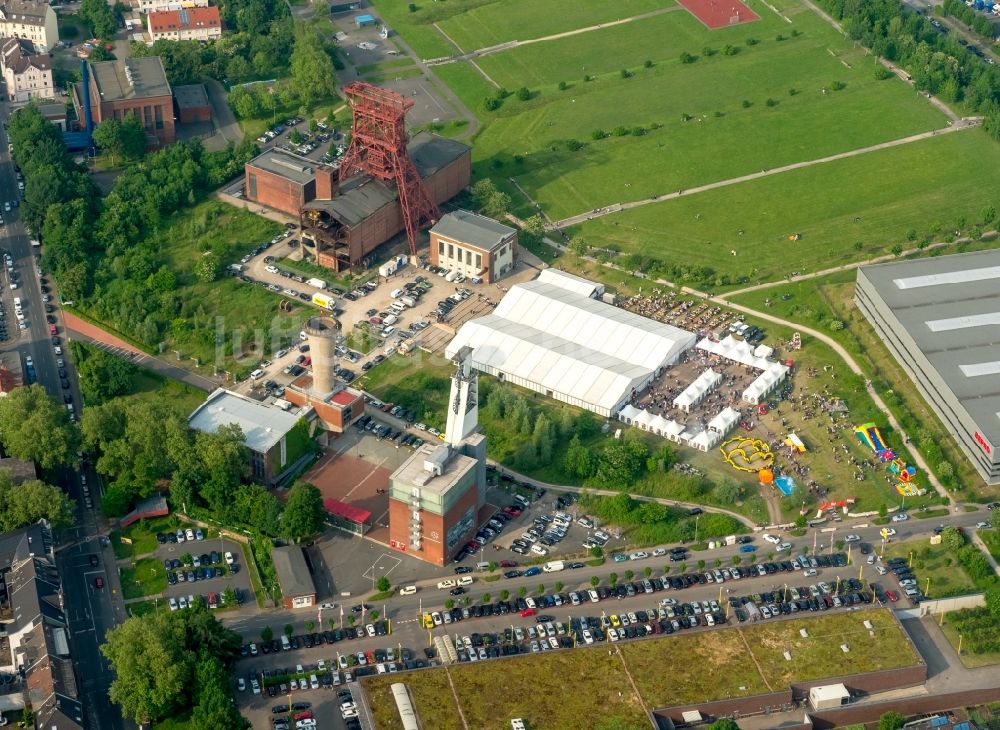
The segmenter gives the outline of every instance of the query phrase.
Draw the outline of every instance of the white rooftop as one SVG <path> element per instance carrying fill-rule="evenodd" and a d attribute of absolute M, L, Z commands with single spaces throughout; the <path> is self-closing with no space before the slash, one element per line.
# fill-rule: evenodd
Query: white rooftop
<path fill-rule="evenodd" d="M 541 390 L 551 391 L 600 409 L 614 409 L 636 387 L 640 386 L 658 369 L 674 362 L 681 353 L 693 345 L 696 338 L 692 333 L 641 316 L 591 298 L 590 294 L 600 290 L 599 285 L 549 269 L 536 280 L 512 286 L 492 314 L 467 322 L 446 348 L 446 356 L 451 359 L 464 346 L 473 348 L 471 362 L 477 369 L 496 372 L 538 385 Z"/>
<path fill-rule="evenodd" d="M 235 392 L 220 388 L 209 395 L 205 402 L 192 413 L 188 420 L 189 425 L 196 430 L 208 433 L 215 433 L 223 425 L 238 425 L 244 433 L 246 447 L 255 452 L 265 453 L 282 439 L 299 420 L 298 416 L 264 404 Z"/>

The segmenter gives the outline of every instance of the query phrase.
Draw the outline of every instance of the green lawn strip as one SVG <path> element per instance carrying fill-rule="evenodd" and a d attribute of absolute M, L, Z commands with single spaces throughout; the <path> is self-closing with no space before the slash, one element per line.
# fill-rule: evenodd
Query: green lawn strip
<path fill-rule="evenodd" d="M 432 70 L 435 76 L 442 82 L 481 120 L 488 120 L 494 118 L 490 113 L 485 111 L 482 105 L 485 98 L 494 95 L 497 89 L 486 80 L 484 76 L 466 60 L 447 64 L 435 66 Z"/>
<path fill-rule="evenodd" d="M 156 532 L 171 532 L 177 529 L 179 522 L 173 515 L 145 520 L 139 520 L 123 530 L 112 530 L 110 540 L 117 559 L 121 559 L 153 553 L 157 547 Z M 122 535 L 132 541 L 130 545 L 121 540 Z"/>
<path fill-rule="evenodd" d="M 1000 532 L 995 527 L 992 529 L 978 530 L 978 536 L 982 539 L 988 550 L 995 560 L 1000 561 Z"/>
<path fill-rule="evenodd" d="M 405 681 L 422 727 L 438 730 L 464 730 L 444 668 L 409 673 Z M 390 686 L 399 680 L 384 675 L 364 678 L 361 684 L 367 692 L 375 726 L 383 730 L 404 730 Z"/>
<path fill-rule="evenodd" d="M 961 642 L 962 650 L 960 656 L 963 665 L 968 668 L 977 668 L 991 665 L 1000 664 L 1000 629 L 995 618 L 985 606 L 945 614 L 941 630 L 957 653 Z"/>
<path fill-rule="evenodd" d="M 916 511 L 912 513 L 912 516 L 918 519 L 934 519 L 946 516 L 951 512 L 946 508 L 932 510 Z"/>
<path fill-rule="evenodd" d="M 806 272 L 888 253 L 891 244 L 905 242 L 908 231 L 924 231 L 941 224 L 948 228 L 957 220 L 975 220 L 990 199 L 984 191 L 985 180 L 976 176 L 977 160 L 1000 165 L 1000 148 L 978 130 L 970 130 L 735 185 L 599 218 L 571 230 L 593 246 L 640 252 L 653 259 L 715 270 L 718 288 L 743 280 L 752 283 L 780 280 L 793 271 Z M 908 169 L 908 174 L 889 187 L 884 184 L 887 169 Z M 789 242 L 790 234 L 798 234 L 801 240 Z"/>
<path fill-rule="evenodd" d="M 243 560 L 249 575 L 251 586 L 256 598 L 259 607 L 263 608 L 267 600 L 274 596 L 268 596 L 265 592 L 256 565 L 254 558 L 248 545 L 240 542 L 240 548 L 242 552 Z"/>
<path fill-rule="evenodd" d="M 400 34 L 421 60 L 453 55 L 458 52 L 457 48 L 446 40 L 420 13 L 411 13 L 408 8 L 410 4 L 409 0 L 375 0 L 372 4 L 377 14 L 395 33 Z M 434 6 L 429 2 L 420 2 L 420 6 Z"/>
<path fill-rule="evenodd" d="M 145 558 L 139 560 L 131 567 L 120 568 L 120 573 L 123 596 L 126 599 L 158 594 L 167 588 L 167 582 L 165 569 L 161 561 L 155 558 Z"/>
<path fill-rule="evenodd" d="M 141 617 L 159 611 L 167 610 L 168 604 L 166 600 L 161 603 L 157 599 L 127 604 L 127 610 L 130 616 L 135 617 Z"/>
<path fill-rule="evenodd" d="M 955 556 L 949 554 L 943 545 L 930 545 L 927 540 L 918 538 L 898 543 L 890 543 L 885 550 L 885 559 L 900 557 L 906 559 L 909 564 L 912 553 L 912 569 L 918 582 L 918 588 L 930 598 L 934 599 L 977 592 L 976 584 L 968 577 Z"/>
<path fill-rule="evenodd" d="M 573 0 L 549 0 L 542 4 L 529 0 L 506 0 L 483 5 L 455 15 L 439 23 L 441 29 L 467 52 L 515 40 L 523 41 L 627 18 L 674 5 L 673 0 L 621 0 L 615 4 L 593 3 L 580 3 Z M 634 29 L 642 24 L 633 22 L 625 25 Z"/>
<path fill-rule="evenodd" d="M 954 483 L 963 497 L 988 498 L 983 482 L 945 427 L 864 317 L 853 304 L 855 272 L 851 271 L 802 282 L 787 283 L 735 297 L 734 301 L 783 317 L 794 320 L 827 333 L 845 347 L 877 386 L 888 406 L 926 454 L 922 432 L 933 448 L 940 449 L 955 473 Z M 931 459 L 932 467 L 940 471 L 938 457 Z"/>

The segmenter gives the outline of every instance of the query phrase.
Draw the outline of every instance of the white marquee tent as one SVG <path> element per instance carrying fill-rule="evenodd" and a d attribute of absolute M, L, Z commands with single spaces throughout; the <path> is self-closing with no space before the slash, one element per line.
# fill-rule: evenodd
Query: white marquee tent
<path fill-rule="evenodd" d="M 721 374 L 711 369 L 707 369 L 681 393 L 674 400 L 672 405 L 688 413 L 691 406 L 700 402 L 706 395 L 717 387 L 722 378 Z"/>
<path fill-rule="evenodd" d="M 692 347 L 696 339 L 692 333 L 632 313 L 586 296 L 580 279 L 550 269 L 545 281 L 537 280 L 512 286 L 492 314 L 467 322 L 446 348 L 446 356 L 452 358 L 464 346 L 472 347 L 471 364 L 479 370 L 568 403 L 586 408 L 604 416 L 611 416 L 638 391 L 644 388 L 664 369 L 675 363 L 683 352 Z"/>
<path fill-rule="evenodd" d="M 748 403 L 757 404 L 779 384 L 784 380 L 787 375 L 789 368 L 782 364 L 778 363 L 773 363 L 749 385 L 742 395 L 743 400 Z"/>
<path fill-rule="evenodd" d="M 679 434 L 684 431 L 684 426 L 673 420 L 659 415 L 652 414 L 645 410 L 637 408 L 628 403 L 618 414 L 618 419 L 625 423 L 676 441 Z"/>
<path fill-rule="evenodd" d="M 708 424 L 708 429 L 724 436 L 740 421 L 740 413 L 730 407 L 726 407 L 715 416 Z"/>

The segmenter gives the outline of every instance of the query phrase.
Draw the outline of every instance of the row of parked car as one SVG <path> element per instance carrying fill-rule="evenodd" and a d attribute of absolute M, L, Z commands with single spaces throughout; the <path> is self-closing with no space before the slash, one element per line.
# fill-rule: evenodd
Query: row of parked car
<path fill-rule="evenodd" d="M 241 657 L 254 657 L 262 654 L 277 653 L 283 651 L 293 651 L 304 647 L 309 648 L 320 647 L 326 644 L 330 645 L 344 641 L 362 638 L 388 635 L 388 623 L 384 621 L 376 621 L 366 625 L 348 626 L 342 629 L 334 629 L 322 632 L 309 633 L 298 636 L 285 636 L 265 642 L 254 642 L 244 645 L 241 649 Z"/>
<path fill-rule="evenodd" d="M 384 440 L 394 442 L 397 447 L 401 445 L 410 447 L 415 449 L 425 443 L 420 437 L 403 431 L 394 429 L 376 420 L 369 415 L 365 415 L 356 422 L 355 426 L 358 430 L 370 432 L 380 440 Z"/>

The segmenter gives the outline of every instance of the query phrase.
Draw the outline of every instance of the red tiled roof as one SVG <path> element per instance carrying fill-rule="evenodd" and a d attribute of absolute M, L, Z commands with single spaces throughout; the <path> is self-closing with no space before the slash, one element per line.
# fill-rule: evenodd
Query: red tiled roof
<path fill-rule="evenodd" d="M 149 27 L 151 33 L 158 33 L 201 28 L 221 28 L 221 21 L 218 8 L 214 7 L 192 8 L 154 12 L 149 14 Z"/>
<path fill-rule="evenodd" d="M 325 510 L 330 514 L 343 518 L 354 523 L 361 524 L 368 522 L 371 518 L 372 512 L 348 504 L 332 498 L 325 498 L 323 502 Z"/>

